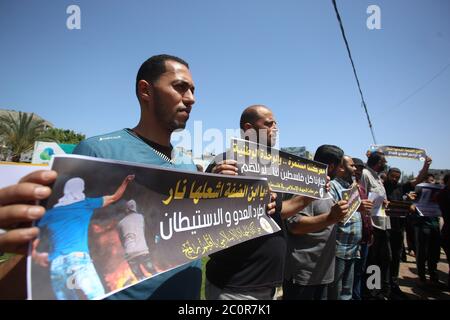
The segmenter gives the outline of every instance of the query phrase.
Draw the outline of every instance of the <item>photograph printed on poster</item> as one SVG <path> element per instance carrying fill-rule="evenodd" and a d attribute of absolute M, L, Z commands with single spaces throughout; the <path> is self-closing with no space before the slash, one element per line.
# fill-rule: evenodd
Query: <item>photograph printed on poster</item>
<path fill-rule="evenodd" d="M 52 195 L 43 203 L 47 211 L 37 224 L 40 229 L 40 237 L 31 244 L 29 262 L 29 296 L 33 299 L 99 299 L 180 265 L 248 240 L 280 230 L 278 226 L 266 213 L 266 207 L 270 200 L 270 194 L 266 179 L 260 178 L 236 177 L 175 170 L 152 166 L 105 160 L 79 156 L 58 156 L 53 159 L 52 170 L 58 171 L 58 178 L 54 184 Z"/>

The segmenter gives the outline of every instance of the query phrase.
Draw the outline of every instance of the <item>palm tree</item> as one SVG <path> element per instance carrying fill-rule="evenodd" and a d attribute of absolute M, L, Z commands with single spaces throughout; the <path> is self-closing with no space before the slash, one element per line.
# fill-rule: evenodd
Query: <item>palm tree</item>
<path fill-rule="evenodd" d="M 35 140 L 45 129 L 45 121 L 38 119 L 33 119 L 34 115 L 33 113 L 31 114 L 19 112 L 18 118 L 11 113 L 0 116 L 0 140 L 4 143 L 11 153 L 12 161 L 19 162 L 22 153 L 27 152 L 33 149 Z"/>

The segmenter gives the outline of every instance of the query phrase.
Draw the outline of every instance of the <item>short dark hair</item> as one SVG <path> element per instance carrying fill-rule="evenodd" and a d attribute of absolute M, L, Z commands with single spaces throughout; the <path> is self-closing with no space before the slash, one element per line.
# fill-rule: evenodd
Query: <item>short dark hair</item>
<path fill-rule="evenodd" d="M 435 178 L 435 175 L 431 173 L 428 173 L 426 177 L 427 178 L 431 177 Z"/>
<path fill-rule="evenodd" d="M 145 80 L 151 83 L 155 82 L 166 70 L 165 61 L 174 61 L 184 65 L 188 68 L 190 67 L 187 62 L 180 58 L 175 56 L 164 54 L 160 54 L 162 55 L 157 55 L 153 56 L 148 59 L 141 65 L 137 74 L 136 81 L 136 94 L 138 97 L 138 84 L 140 80 Z"/>
<path fill-rule="evenodd" d="M 393 167 L 388 170 L 388 174 L 392 172 L 395 172 L 401 174 L 401 170 L 399 168 Z"/>
<path fill-rule="evenodd" d="M 450 178 L 450 173 L 448 173 L 444 176 L 443 181 L 445 185 L 448 183 L 448 182 Z"/>
<path fill-rule="evenodd" d="M 357 166 L 365 167 L 365 165 L 363 161 L 361 159 L 357 158 L 352 158 L 353 161 L 355 165 L 355 166 L 359 167 Z"/>
<path fill-rule="evenodd" d="M 321 162 L 328 165 L 333 164 L 337 165 L 341 164 L 344 155 L 344 151 L 340 148 L 334 145 L 321 145 L 316 151 L 314 158 L 315 161 Z"/>
<path fill-rule="evenodd" d="M 372 167 L 378 163 L 385 155 L 384 153 L 379 151 L 374 151 L 376 152 L 371 152 L 370 156 L 368 158 L 367 165 L 370 167 Z"/>
<path fill-rule="evenodd" d="M 260 117 L 259 112 L 259 108 L 265 106 L 259 105 L 253 105 L 246 108 L 241 115 L 240 122 L 240 129 L 244 130 L 244 127 L 245 123 L 249 123 L 253 125 Z"/>

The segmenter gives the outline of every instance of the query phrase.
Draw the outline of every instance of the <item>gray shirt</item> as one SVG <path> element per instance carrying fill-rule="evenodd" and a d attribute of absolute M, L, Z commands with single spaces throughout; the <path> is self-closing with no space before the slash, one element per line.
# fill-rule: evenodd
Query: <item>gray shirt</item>
<path fill-rule="evenodd" d="M 387 199 L 386 192 L 382 179 L 379 176 L 373 169 L 369 168 L 363 170 L 361 180 L 361 182 L 367 193 L 368 196 L 370 192 L 376 193 L 384 197 L 384 199 Z M 390 218 L 386 216 L 372 216 L 372 225 L 377 228 L 383 230 L 391 229 Z"/>
<path fill-rule="evenodd" d="M 149 252 L 144 233 L 144 218 L 142 214 L 132 213 L 127 215 L 119 222 L 118 226 L 120 234 L 126 257 L 131 258 Z"/>
<path fill-rule="evenodd" d="M 332 283 L 334 279 L 336 238 L 335 225 L 331 225 L 319 231 L 301 235 L 294 235 L 288 231 L 288 252 L 285 276 L 286 280 L 291 281 L 300 285 L 316 285 Z M 288 219 L 287 223 L 300 223 L 303 216 L 316 216 L 324 213 L 328 213 L 333 205 L 333 199 L 323 199 L 321 200 L 316 200 L 306 207 L 298 214 Z"/>

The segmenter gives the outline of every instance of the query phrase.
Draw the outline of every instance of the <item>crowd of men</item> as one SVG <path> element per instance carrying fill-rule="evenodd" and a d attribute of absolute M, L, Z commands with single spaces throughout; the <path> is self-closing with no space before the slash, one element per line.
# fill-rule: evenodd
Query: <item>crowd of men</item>
<path fill-rule="evenodd" d="M 427 158 L 421 171 L 414 180 L 399 184 L 400 170 L 392 167 L 386 172 L 386 159 L 384 154 L 376 151 L 369 154 L 366 163 L 362 160 L 348 155 L 339 147 L 332 145 L 321 145 L 315 152 L 314 160 L 327 164 L 330 181 L 327 185 L 328 197 L 320 201 L 304 196 L 291 196 L 281 193 L 273 194 L 266 211 L 280 225 L 281 231 L 247 241 L 211 255 L 206 267 L 206 298 L 226 300 L 244 299 L 267 300 L 282 296 L 285 300 L 405 299 L 399 287 L 399 267 L 404 249 L 404 234 L 406 229 L 409 241 L 408 249 L 413 250 L 416 256 L 419 281 L 425 284 L 427 271 L 431 282 L 438 283 L 436 268 L 441 244 L 449 259 L 450 221 L 450 193 L 449 174 L 444 179 L 445 188 L 438 195 L 444 221 L 441 236 L 438 217 L 419 217 L 413 205 L 407 218 L 372 215 L 373 203 L 369 198 L 370 192 L 384 197 L 384 206 L 389 209 L 389 201 L 415 198 L 413 191 L 417 184 L 431 179 L 427 172 L 432 158 Z M 159 55 L 150 58 L 141 65 L 136 78 L 136 94 L 140 105 L 141 117 L 137 126 L 90 138 L 80 143 L 73 153 L 101 158 L 135 162 L 192 171 L 198 171 L 191 158 L 172 148 L 170 137 L 175 130 L 185 128 L 194 102 L 194 83 L 188 64 L 177 56 Z M 34 204 L 36 200 L 46 199 L 53 192 L 49 186 L 56 180 L 57 173 L 53 171 L 36 171 L 21 179 L 20 183 L 0 189 L 0 252 L 26 253 L 28 243 L 39 237 L 39 229 L 28 225 L 44 216 L 45 208 Z M 199 299 L 202 280 L 201 263 L 197 260 L 151 278 L 112 295 L 106 299 Z M 252 105 L 243 111 L 240 118 L 241 137 L 269 146 L 275 145 L 278 128 L 274 113 L 265 105 Z M 207 172 L 229 175 L 238 175 L 238 165 L 229 153 L 224 153 L 206 168 Z M 359 187 L 361 204 L 357 212 L 348 219 L 349 204 L 342 197 L 342 191 L 355 184 Z M 367 266 L 379 266 L 381 279 L 380 286 L 367 287 Z M 386 174 L 385 181 L 381 177 L 381 172 Z"/>

